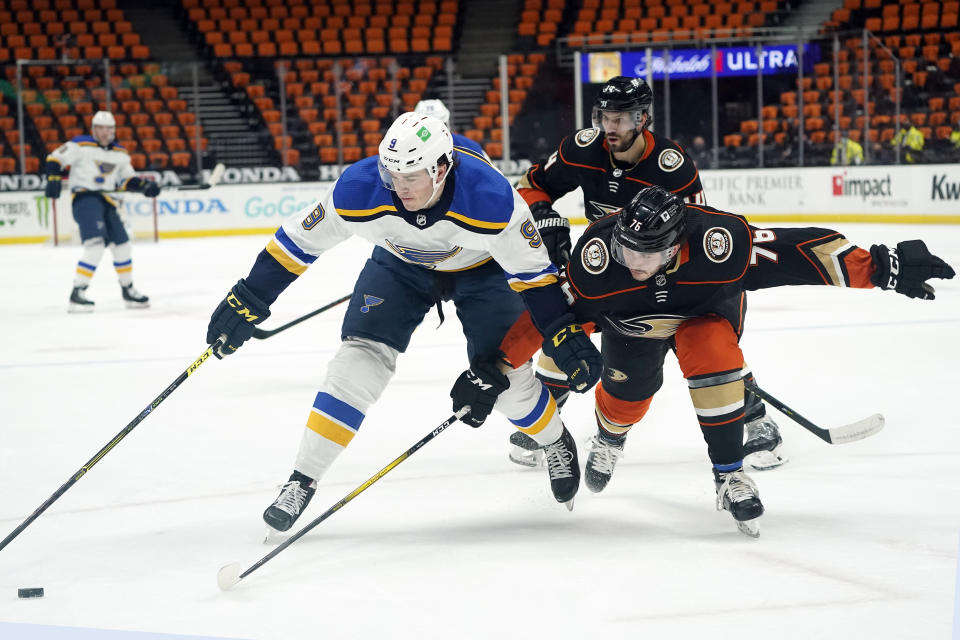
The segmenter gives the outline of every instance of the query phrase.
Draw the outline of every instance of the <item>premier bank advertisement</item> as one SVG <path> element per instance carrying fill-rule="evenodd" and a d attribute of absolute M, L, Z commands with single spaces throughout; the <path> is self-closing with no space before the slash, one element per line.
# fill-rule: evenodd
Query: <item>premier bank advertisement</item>
<path fill-rule="evenodd" d="M 944 223 L 960 223 L 960 164 L 945 165 L 842 167 L 822 167 L 803 169 L 770 169 L 714 171 L 701 171 L 701 179 L 708 204 L 717 208 L 749 216 L 767 216 L 801 220 L 811 216 L 819 220 L 879 222 Z"/>

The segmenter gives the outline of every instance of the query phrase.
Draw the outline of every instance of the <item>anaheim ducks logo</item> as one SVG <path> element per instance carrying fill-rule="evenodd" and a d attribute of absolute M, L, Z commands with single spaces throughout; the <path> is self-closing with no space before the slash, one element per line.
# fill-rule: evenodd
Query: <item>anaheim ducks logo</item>
<path fill-rule="evenodd" d="M 684 159 L 683 155 L 678 151 L 674 149 L 666 149 L 661 152 L 658 159 L 660 168 L 666 172 L 672 172 L 682 166 Z"/>
<path fill-rule="evenodd" d="M 613 382 L 624 382 L 628 380 L 628 376 L 623 372 L 617 369 L 613 368 L 608 368 L 606 371 L 606 375 L 609 380 Z"/>
<path fill-rule="evenodd" d="M 599 134 L 599 129 L 593 128 L 585 129 L 578 132 L 575 137 L 575 143 L 580 147 L 586 147 L 596 140 Z"/>
<path fill-rule="evenodd" d="M 733 243 L 732 234 L 727 229 L 720 227 L 713 227 L 706 231 L 703 238 L 703 246 L 706 256 L 712 261 L 716 263 L 721 263 L 727 260 L 731 256 Z"/>
<path fill-rule="evenodd" d="M 624 336 L 642 338 L 665 339 L 674 335 L 679 327 L 688 318 L 685 316 L 666 314 L 659 315 L 649 315 L 630 318 L 618 318 L 607 316 L 606 319 L 617 332 Z"/>
<path fill-rule="evenodd" d="M 620 206 L 607 204 L 590 200 L 589 205 L 595 208 L 599 213 L 601 217 L 614 213 L 619 212 L 623 208 Z"/>
<path fill-rule="evenodd" d="M 586 243 L 581 252 L 581 261 L 585 270 L 590 274 L 597 275 L 605 271 L 609 263 L 609 252 L 607 247 L 603 241 L 598 238 L 594 238 Z"/>

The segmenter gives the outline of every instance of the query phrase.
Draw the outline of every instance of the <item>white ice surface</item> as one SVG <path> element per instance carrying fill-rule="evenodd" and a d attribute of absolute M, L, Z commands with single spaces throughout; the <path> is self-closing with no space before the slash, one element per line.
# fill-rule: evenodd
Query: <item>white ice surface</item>
<path fill-rule="evenodd" d="M 525 470 L 507 461 L 509 424 L 496 416 L 479 430 L 456 424 L 229 592 L 217 590 L 216 570 L 233 561 L 247 568 L 269 552 L 260 515 L 288 474 L 317 385 L 338 342 L 343 306 L 267 340 L 251 342 L 227 361 L 209 360 L 0 554 L 0 637 L 28 637 L 16 623 L 265 640 L 365 638 L 704 638 L 708 637 L 924 639 L 950 637 L 954 625 L 960 521 L 960 421 L 956 405 L 960 343 L 960 280 L 937 284 L 936 302 L 910 300 L 890 292 L 791 287 L 752 294 L 743 348 L 761 386 L 821 426 L 840 425 L 881 411 L 888 425 L 869 440 L 838 446 L 825 444 L 775 411 L 791 462 L 777 470 L 753 474 L 766 507 L 757 541 L 739 534 L 728 514 L 715 511 L 710 466 L 682 376 L 669 356 L 663 386 L 642 426 L 635 428 L 611 485 L 599 496 L 582 487 L 572 514 L 552 500 L 544 470 Z M 66 305 L 79 247 L 4 246 L 0 254 L 0 537 L 13 530 L 202 354 L 208 316 L 232 283 L 246 274 L 266 237 L 143 242 L 134 246 L 135 282 L 153 300 L 150 310 L 125 310 L 107 254 L 89 291 L 98 308 L 92 315 L 67 315 Z M 301 524 L 322 513 L 450 416 L 449 386 L 466 364 L 460 326 L 450 305 L 442 328 L 432 311 L 400 361 L 394 381 L 325 479 Z M 356 240 L 323 257 L 277 301 L 264 328 L 276 327 L 350 291 L 370 247 Z M 960 227 L 836 225 L 860 246 L 920 237 L 956 267 L 960 264 Z M 580 443 L 594 431 L 591 395 L 573 398 L 563 413 Z M 17 587 L 44 586 L 43 600 L 17 600 Z"/>

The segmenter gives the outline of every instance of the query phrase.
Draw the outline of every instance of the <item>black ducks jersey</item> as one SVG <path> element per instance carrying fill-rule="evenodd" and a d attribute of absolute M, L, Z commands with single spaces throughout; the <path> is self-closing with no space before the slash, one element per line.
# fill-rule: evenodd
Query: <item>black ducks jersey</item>
<path fill-rule="evenodd" d="M 640 190 L 648 186 L 656 185 L 678 194 L 690 203 L 705 204 L 699 173 L 694 163 L 675 142 L 644 129 L 643 134 L 645 141 L 645 150 L 639 161 L 632 165 L 627 165 L 614 159 L 602 131 L 593 128 L 581 130 L 563 140 L 558 149 L 548 159 L 532 166 L 516 187 L 530 206 L 537 201 L 552 202 L 579 187 L 583 188 L 585 213 L 588 220 L 594 221 L 627 205 Z"/>

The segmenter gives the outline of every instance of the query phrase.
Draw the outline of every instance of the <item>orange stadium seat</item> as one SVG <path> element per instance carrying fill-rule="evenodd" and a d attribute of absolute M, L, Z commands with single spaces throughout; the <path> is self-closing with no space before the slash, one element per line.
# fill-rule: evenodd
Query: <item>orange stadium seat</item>
<path fill-rule="evenodd" d="M 181 152 L 176 152 L 171 154 L 171 165 L 174 167 L 183 168 L 187 168 L 190 166 L 191 154 L 182 150 Z"/>

